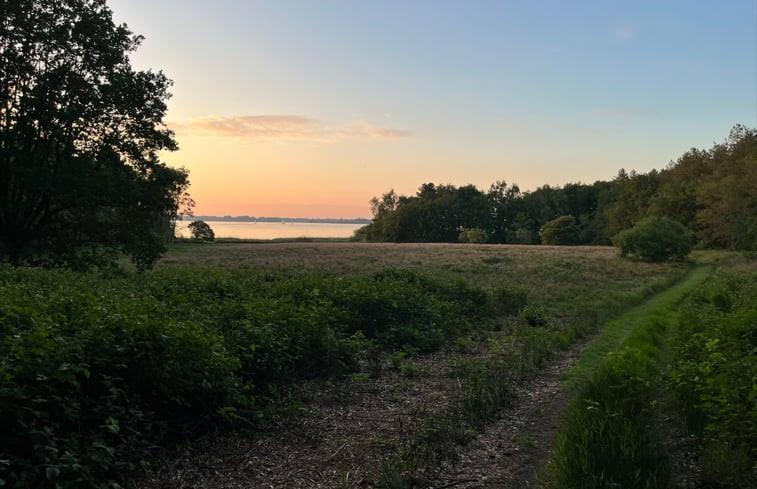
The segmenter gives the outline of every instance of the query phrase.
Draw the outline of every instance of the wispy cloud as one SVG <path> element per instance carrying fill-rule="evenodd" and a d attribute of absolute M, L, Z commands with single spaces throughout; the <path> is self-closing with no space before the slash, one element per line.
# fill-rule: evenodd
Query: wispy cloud
<path fill-rule="evenodd" d="M 208 116 L 191 119 L 185 122 L 168 124 L 171 128 L 180 134 L 194 134 L 223 137 L 254 142 L 279 141 L 312 141 L 329 142 L 361 139 L 388 140 L 412 138 L 413 134 L 406 130 L 381 127 L 364 120 L 355 120 L 344 124 L 330 125 L 307 117 L 287 115 L 241 115 L 230 117 Z"/>

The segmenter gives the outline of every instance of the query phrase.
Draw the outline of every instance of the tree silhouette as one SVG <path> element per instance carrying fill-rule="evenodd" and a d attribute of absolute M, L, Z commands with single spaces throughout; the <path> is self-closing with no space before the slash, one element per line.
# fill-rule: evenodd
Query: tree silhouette
<path fill-rule="evenodd" d="M 169 168 L 158 159 L 158 151 L 178 149 L 171 132 L 163 123 L 171 81 L 161 72 L 133 70 L 128 56 L 136 50 L 143 38 L 133 35 L 125 25 L 115 25 L 104 0 L 16 0 L 2 2 L 2 19 L 0 25 L 0 213 L 0 260 L 77 267 L 111 263 L 118 252 L 128 253 L 140 268 L 149 267 L 163 252 L 164 223 L 179 212 L 189 183 L 186 170 Z"/>

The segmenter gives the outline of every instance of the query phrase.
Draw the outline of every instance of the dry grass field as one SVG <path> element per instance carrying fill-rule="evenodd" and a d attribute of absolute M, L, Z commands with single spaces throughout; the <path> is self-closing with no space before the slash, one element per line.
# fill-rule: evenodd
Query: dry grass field
<path fill-rule="evenodd" d="M 488 290 L 503 288 L 524 290 L 531 301 L 539 302 L 560 317 L 567 304 L 602 301 L 603 296 L 609 300 L 635 295 L 680 276 L 687 267 L 679 263 L 652 264 L 620 258 L 616 249 L 611 247 L 447 244 L 407 243 L 287 242 L 269 243 L 218 243 L 206 244 L 184 243 L 175 245 L 159 263 L 157 267 L 182 266 L 206 266 L 233 269 L 282 269 L 341 274 L 370 272 L 391 268 L 407 268 L 450 282 L 461 279 Z"/>

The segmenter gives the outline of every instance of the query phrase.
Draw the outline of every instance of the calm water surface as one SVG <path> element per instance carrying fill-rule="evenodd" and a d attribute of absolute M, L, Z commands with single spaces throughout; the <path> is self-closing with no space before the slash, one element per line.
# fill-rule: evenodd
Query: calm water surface
<path fill-rule="evenodd" d="M 363 226 L 362 224 L 301 223 L 241 222 L 219 221 L 205 221 L 213 230 L 217 238 L 263 239 L 292 238 L 306 237 L 311 238 L 347 238 L 352 236 L 355 230 Z M 191 236 L 187 228 L 190 221 L 179 221 L 177 225 L 177 234 L 186 237 Z"/>

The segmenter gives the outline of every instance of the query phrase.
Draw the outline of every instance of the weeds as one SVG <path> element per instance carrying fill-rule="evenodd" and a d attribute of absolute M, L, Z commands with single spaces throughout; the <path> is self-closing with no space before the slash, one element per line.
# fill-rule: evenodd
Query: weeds
<path fill-rule="evenodd" d="M 303 378 L 349 374 L 364 366 L 372 377 L 380 375 L 382 351 L 429 352 L 459 337 L 458 351 L 475 349 L 467 335 L 478 329 L 498 329 L 502 323 L 491 324 L 491 315 L 515 315 L 529 302 L 542 304 L 550 317 L 549 325 L 520 335 L 515 329 L 487 368 L 470 368 L 454 401 L 441 419 L 428 421 L 413 450 L 393 461 L 385 478 L 389 488 L 398 481 L 397 473 L 418 477 L 421 462 L 448 456 L 450 446 L 463 442 L 507 399 L 507 380 L 521 369 L 537 367 L 561 334 L 568 341 L 575 337 L 574 310 L 590 309 L 600 278 L 605 302 L 617 304 L 678 273 L 673 265 L 624 264 L 611 249 L 577 249 L 545 250 L 487 246 L 408 246 L 305 243 L 177 245 L 157 271 L 138 275 L 126 272 L 97 275 L 0 267 L 0 421 L 5 429 L 0 434 L 0 477 L 7 486 L 110 487 L 151 459 L 154 447 L 222 423 L 259 425 L 276 409 L 291 405 L 286 384 Z M 570 283 L 549 272 L 561 262 L 592 257 L 570 272 Z M 412 375 L 424 375 L 404 366 L 412 364 L 398 358 L 396 367 Z M 172 262 L 216 267 L 166 267 Z M 601 314 L 582 327 L 590 331 Z M 351 380 L 366 381 L 361 371 Z M 429 440 L 443 440 L 436 449 Z M 494 259 L 481 262 L 482 253 Z"/>
<path fill-rule="evenodd" d="M 685 305 L 674 336 L 673 347 L 674 365 L 670 372 L 669 383 L 690 434 L 699 437 L 703 482 L 714 487 L 733 488 L 757 486 L 757 420 L 757 309 L 757 266 L 739 266 L 739 274 L 722 273 L 695 291 Z"/>

